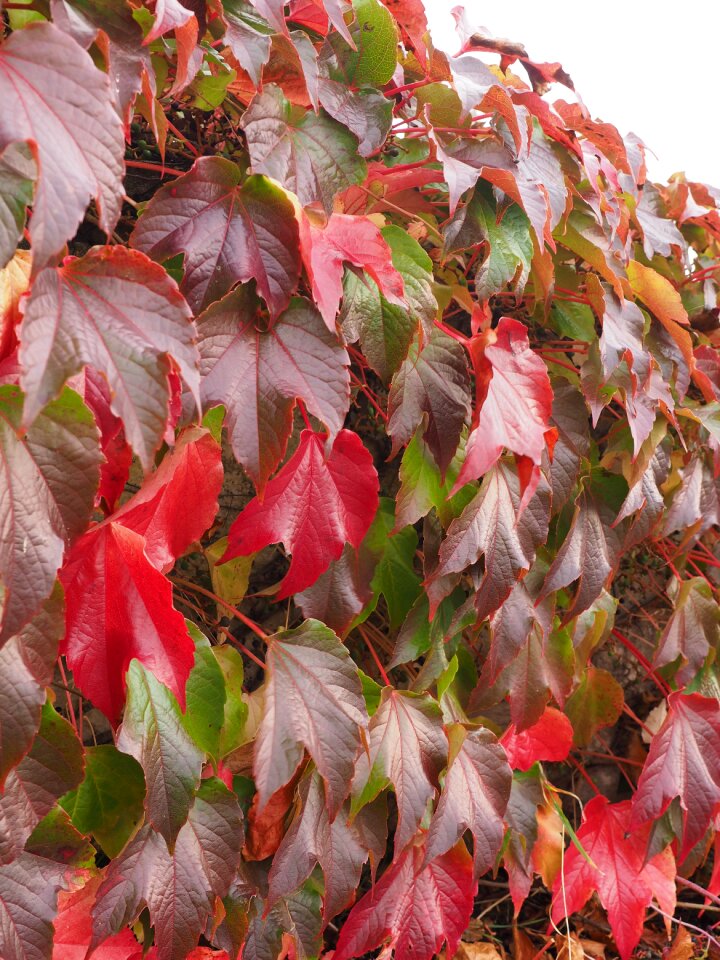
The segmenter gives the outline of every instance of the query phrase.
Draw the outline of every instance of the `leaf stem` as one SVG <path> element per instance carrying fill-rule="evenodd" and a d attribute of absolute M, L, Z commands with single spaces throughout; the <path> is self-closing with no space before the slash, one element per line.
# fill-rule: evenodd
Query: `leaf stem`
<path fill-rule="evenodd" d="M 185 171 L 177 171 L 160 164 L 156 164 L 151 162 L 130 160 L 126 159 L 125 162 L 126 167 L 149 170 L 155 172 L 159 172 L 160 176 L 167 176 L 178 177 L 182 176 Z"/>
<path fill-rule="evenodd" d="M 368 635 L 362 625 L 358 625 L 357 629 L 367 646 L 373 658 L 383 680 L 386 686 L 391 686 L 390 680 Z"/>
<path fill-rule="evenodd" d="M 613 626 L 612 635 L 633 654 L 646 671 L 647 675 L 653 680 L 660 691 L 666 696 L 670 694 L 671 690 L 667 683 L 658 675 L 649 660 L 629 638 Z"/>
<path fill-rule="evenodd" d="M 211 591 L 199 585 L 180 577 L 174 575 L 171 579 L 177 585 L 206 596 L 222 606 L 230 612 L 261 639 L 266 642 L 269 640 L 269 636 L 258 624 L 235 607 Z"/>

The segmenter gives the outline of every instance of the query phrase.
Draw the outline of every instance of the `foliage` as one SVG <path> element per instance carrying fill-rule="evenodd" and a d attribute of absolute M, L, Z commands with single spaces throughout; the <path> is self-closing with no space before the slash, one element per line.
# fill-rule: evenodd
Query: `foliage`
<path fill-rule="evenodd" d="M 463 51 L 451 58 L 433 48 L 420 0 L 206 0 L 23 0 L 5 5 L 0 53 L 0 782 L 0 954 L 7 960 L 245 957 L 354 957 L 385 946 L 400 960 L 428 960 L 445 946 L 453 954 L 472 919 L 488 940 L 503 941 L 481 918 L 510 899 L 539 957 L 550 944 L 545 925 L 565 921 L 597 894 L 622 960 L 656 930 L 647 911 L 654 905 L 670 924 L 680 883 L 689 891 L 677 919 L 687 926 L 707 897 L 720 905 L 720 870 L 711 857 L 720 810 L 720 616 L 716 599 L 720 561 L 720 192 L 677 175 L 665 186 L 647 181 L 643 144 L 548 91 L 573 84 L 559 64 L 533 62 L 519 44 L 494 40 L 455 11 Z M 481 910 L 485 883 L 509 892 Z"/>

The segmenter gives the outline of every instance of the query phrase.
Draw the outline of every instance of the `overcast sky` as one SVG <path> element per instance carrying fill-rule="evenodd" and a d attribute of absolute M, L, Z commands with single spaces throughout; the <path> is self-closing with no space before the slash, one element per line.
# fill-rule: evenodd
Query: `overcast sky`
<path fill-rule="evenodd" d="M 720 186 L 720 0 L 686 0 L 681 4 L 668 0 L 498 0 L 468 0 L 464 4 L 474 22 L 487 28 L 493 35 L 522 42 L 535 61 L 560 61 L 572 77 L 578 92 L 594 117 L 614 123 L 622 133 L 636 133 L 657 156 L 648 153 L 648 165 L 652 179 L 665 179 L 674 172 L 684 170 L 688 178 Z M 425 0 L 431 30 L 437 46 L 454 53 L 458 46 L 450 11 L 458 0 Z M 567 98 L 565 88 L 555 86 L 549 98 Z"/>

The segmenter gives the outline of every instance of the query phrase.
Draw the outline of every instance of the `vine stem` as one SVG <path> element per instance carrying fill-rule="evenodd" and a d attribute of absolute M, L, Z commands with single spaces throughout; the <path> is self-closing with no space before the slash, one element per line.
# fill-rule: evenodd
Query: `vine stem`
<path fill-rule="evenodd" d="M 162 165 L 144 161 L 139 161 L 129 160 L 125 159 L 125 166 L 137 169 L 143 169 L 155 172 L 160 172 L 160 176 L 167 176 L 178 177 L 182 176 L 185 171 L 176 171 L 167 167 Z"/>
<path fill-rule="evenodd" d="M 206 596 L 222 606 L 230 612 L 261 639 L 267 643 L 269 639 L 269 635 L 254 621 L 241 612 L 240 610 L 211 591 L 201 586 L 174 575 L 171 579 L 177 585 Z"/>
<path fill-rule="evenodd" d="M 225 634 L 230 641 L 235 646 L 257 665 L 263 670 L 267 669 L 265 663 L 261 660 L 245 645 L 225 627 L 217 623 L 212 622 L 212 628 Z M 196 604 L 184 597 L 178 597 L 178 601 L 189 608 L 193 610 L 207 621 L 204 611 Z"/>
<path fill-rule="evenodd" d="M 657 673 L 648 659 L 631 640 L 616 628 L 612 627 L 612 635 L 633 654 L 646 671 L 647 675 L 653 680 L 658 688 L 663 694 L 663 696 L 667 696 L 672 692 L 668 685 Z"/>
<path fill-rule="evenodd" d="M 386 686 L 391 686 L 391 683 L 384 667 L 370 639 L 362 625 L 358 625 L 357 629 L 368 648 L 374 660 L 384 682 Z"/>

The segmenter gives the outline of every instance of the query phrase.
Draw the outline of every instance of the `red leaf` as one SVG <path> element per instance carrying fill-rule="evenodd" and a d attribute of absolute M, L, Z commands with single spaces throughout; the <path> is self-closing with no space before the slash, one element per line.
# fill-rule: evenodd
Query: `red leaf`
<path fill-rule="evenodd" d="M 184 272 L 181 288 L 194 312 L 198 313 L 212 302 L 218 300 L 237 282 L 254 280 L 273 317 L 285 309 L 296 286 L 299 274 L 298 229 L 292 204 L 282 189 L 264 177 L 252 176 L 242 181 L 238 165 L 222 157 L 200 157 L 189 172 L 158 189 L 138 220 L 130 240 L 131 245 L 156 260 L 161 261 L 180 253 L 184 254 Z"/>
<path fill-rule="evenodd" d="M 247 816 L 247 824 L 245 842 L 243 848 L 243 857 L 246 862 L 261 861 L 274 856 L 285 834 L 285 821 L 293 800 L 297 780 L 295 776 L 289 783 L 274 792 L 260 810 L 260 794 L 255 792 Z"/>
<path fill-rule="evenodd" d="M 720 704 L 716 699 L 706 698 L 696 693 L 685 695 L 677 691 L 668 697 L 669 710 L 663 726 L 654 737 L 639 780 L 633 803 L 633 827 L 659 817 L 665 812 L 674 798 L 678 797 L 682 809 L 683 833 L 679 857 L 682 861 L 703 836 L 720 808 Z"/>
<path fill-rule="evenodd" d="M 312 285 L 313 297 L 330 331 L 335 332 L 335 323 L 343 290 L 343 264 L 347 262 L 365 270 L 376 283 L 387 300 L 400 306 L 405 306 L 403 278 L 393 266 L 390 248 L 377 227 L 369 218 L 332 213 L 323 229 L 318 227 L 304 214 L 301 226 L 301 247 L 304 264 Z"/>
<path fill-rule="evenodd" d="M 239 286 L 198 318 L 202 402 L 206 408 L 221 404 L 226 406 L 225 421 L 234 453 L 262 495 L 268 479 L 283 457 L 292 428 L 292 411 L 297 397 L 304 402 L 309 412 L 323 422 L 333 438 L 341 429 L 350 403 L 349 357 L 335 335 L 327 330 L 318 312 L 308 301 L 297 298 L 269 329 L 264 329 L 257 312 L 257 301 L 246 286 Z"/>
<path fill-rule="evenodd" d="M 312 585 L 328 567 L 331 561 L 339 558 L 346 542 L 358 547 L 372 521 L 378 505 L 378 479 L 370 454 L 356 434 L 347 430 L 339 431 L 328 457 L 324 453 L 326 435 L 304 430 L 298 448 L 274 479 L 269 482 L 262 502 L 256 497 L 242 512 L 230 528 L 228 549 L 222 559 L 226 560 L 256 552 L 271 543 L 282 542 L 292 555 L 290 567 L 276 598 L 283 599 Z"/>
<path fill-rule="evenodd" d="M 123 133 L 121 120 L 114 108 L 108 76 L 96 68 L 90 56 L 72 39 L 50 22 L 31 24 L 7 37 L 0 48 L 0 101 L 3 105 L 0 121 L 0 151 L 13 141 L 30 141 L 36 151 L 39 173 L 30 226 L 34 271 L 41 269 L 75 232 L 91 198 L 96 198 L 101 228 L 111 233 L 119 216 L 123 194 Z"/>
<path fill-rule="evenodd" d="M 218 497 L 223 483 L 223 470 L 220 448 L 208 431 L 195 427 L 186 430 L 181 434 L 175 446 L 163 459 L 157 470 L 147 478 L 136 494 L 112 516 L 111 520 L 142 535 L 145 540 L 144 552 L 149 561 L 161 572 L 166 572 L 191 544 L 200 539 L 212 524 L 218 509 Z"/>
<path fill-rule="evenodd" d="M 318 621 L 309 620 L 297 629 L 278 633 L 271 640 L 266 661 L 267 679 L 263 714 L 255 745 L 253 770 L 258 792 L 260 813 L 276 791 L 293 777 L 307 749 L 326 785 L 326 800 L 330 815 L 333 819 L 348 794 L 367 721 L 367 711 L 357 670 L 346 649 L 332 631 Z"/>
<path fill-rule="evenodd" d="M 194 325 L 186 302 L 165 270 L 138 252 L 118 246 L 94 248 L 81 259 L 69 259 L 60 269 L 48 268 L 37 277 L 27 304 L 20 335 L 21 384 L 26 393 L 25 423 L 32 423 L 42 406 L 55 396 L 67 379 L 89 365 L 106 376 L 113 399 L 111 411 L 123 420 L 126 436 L 147 471 L 152 467 L 153 455 L 162 440 L 169 414 L 170 393 L 168 379 L 171 370 L 170 357 L 175 361 L 199 408 L 199 379 Z"/>
<path fill-rule="evenodd" d="M 512 775 L 502 748 L 493 734 L 484 728 L 466 730 L 461 724 L 453 724 L 448 731 L 451 758 L 441 797 L 430 826 L 427 842 L 426 863 L 451 849 L 467 830 L 471 831 L 474 844 L 474 872 L 476 879 L 491 868 L 501 845 L 504 831 L 503 818 L 510 795 Z"/>
<path fill-rule="evenodd" d="M 116 724 L 119 719 L 125 697 L 125 675 L 131 660 L 136 658 L 173 692 L 184 710 L 186 681 L 194 661 L 194 646 L 181 615 L 172 606 L 172 585 L 149 561 L 144 553 L 145 541 L 141 535 L 115 522 L 107 522 L 88 533 L 76 544 L 60 574 L 66 595 L 66 634 L 62 647 L 79 689 Z"/>
<path fill-rule="evenodd" d="M 476 375 L 477 405 L 473 429 L 468 441 L 465 461 L 454 487 L 455 492 L 468 481 L 484 475 L 497 461 L 506 447 L 517 456 L 528 459 L 532 465 L 529 481 L 523 483 L 523 507 L 535 491 L 540 478 L 540 465 L 548 437 L 553 395 L 545 363 L 530 349 L 526 327 L 517 320 L 502 317 L 497 328 L 472 340 L 469 345 Z"/>
<path fill-rule="evenodd" d="M 8 960 L 50 960 L 52 954 L 53 924 L 57 911 L 58 891 L 67 887 L 67 867 L 32 854 L 23 853 L 10 864 L 0 867 L 0 908 L 3 918 L 0 928 L 0 955 Z"/>
<path fill-rule="evenodd" d="M 513 769 L 527 771 L 537 761 L 548 761 L 552 762 L 565 760 L 570 752 L 573 740 L 573 729 L 569 720 L 563 713 L 549 706 L 537 722 L 521 732 L 517 732 L 515 725 L 511 724 L 500 741 L 506 753 L 508 761 Z"/>
<path fill-rule="evenodd" d="M 622 960 L 628 960 L 641 937 L 645 912 L 655 896 L 663 912 L 672 915 L 675 908 L 675 860 L 669 848 L 644 863 L 650 828 L 639 830 L 631 825 L 631 801 L 611 804 L 603 796 L 596 796 L 585 806 L 583 823 L 577 833 L 578 841 L 593 862 L 592 866 L 573 844 L 565 852 L 564 867 L 555 881 L 552 914 L 555 923 L 581 909 L 596 889 L 607 912 L 614 939 Z"/>
<path fill-rule="evenodd" d="M 452 956 L 470 919 L 476 886 L 473 879 L 472 860 L 464 844 L 461 840 L 449 851 L 423 867 L 424 851 L 422 844 L 410 846 L 385 872 L 379 881 L 355 906 L 342 927 L 333 960 L 347 960 L 373 950 L 386 941 L 393 950 L 396 960 L 430 960 L 447 943 L 447 955 Z"/>
<path fill-rule="evenodd" d="M 102 876 L 91 877 L 79 888 L 58 894 L 58 915 L 54 922 L 55 931 L 53 945 L 52 960 L 85 960 L 92 937 L 92 922 L 91 911 Z M 94 960 L 130 960 L 141 951 L 141 947 L 129 928 L 125 928 L 100 944 L 89 956 Z"/>

